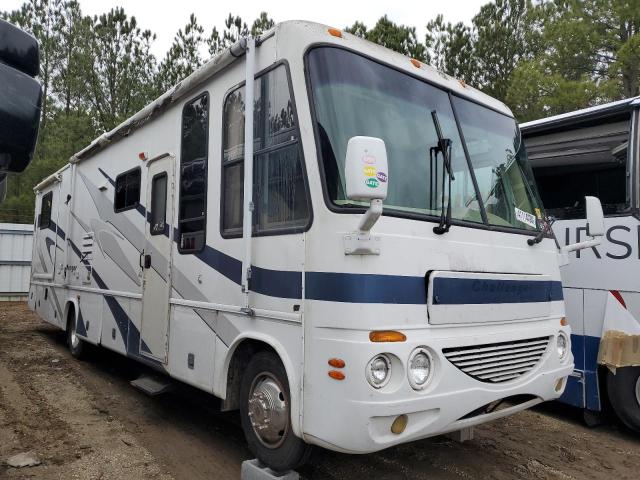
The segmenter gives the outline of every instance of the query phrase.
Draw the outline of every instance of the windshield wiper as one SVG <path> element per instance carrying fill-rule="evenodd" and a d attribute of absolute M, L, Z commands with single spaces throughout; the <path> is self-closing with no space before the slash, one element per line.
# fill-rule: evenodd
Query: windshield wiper
<path fill-rule="evenodd" d="M 434 233 L 440 235 L 449 231 L 451 224 L 451 183 L 455 178 L 452 171 L 451 162 L 451 151 L 452 141 L 448 138 L 444 138 L 441 129 L 437 113 L 434 109 L 431 114 L 438 138 L 438 146 L 430 148 L 430 156 L 432 161 L 438 157 L 438 153 L 442 153 L 443 159 L 442 189 L 441 210 L 440 224 L 433 228 Z M 448 175 L 448 190 L 447 203 L 445 207 L 445 175 Z"/>

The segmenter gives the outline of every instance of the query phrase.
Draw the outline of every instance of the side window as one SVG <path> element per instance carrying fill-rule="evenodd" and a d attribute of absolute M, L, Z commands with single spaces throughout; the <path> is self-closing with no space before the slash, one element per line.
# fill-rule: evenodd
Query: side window
<path fill-rule="evenodd" d="M 298 129 L 285 66 L 281 65 L 256 79 L 255 84 L 254 119 L 254 234 L 271 231 L 293 230 L 298 231 L 308 224 L 310 216 Z M 242 235 L 243 203 L 244 117 L 245 89 L 241 86 L 226 97 L 223 113 L 222 203 L 222 233 L 226 236 Z"/>
<path fill-rule="evenodd" d="M 135 208 L 139 205 L 141 177 L 141 171 L 139 167 L 120 174 L 116 177 L 115 186 L 114 209 L 116 213 Z"/>
<path fill-rule="evenodd" d="M 39 228 L 42 229 L 48 228 L 51 224 L 52 200 L 53 194 L 52 190 L 42 197 L 41 206 L 39 217 Z"/>
<path fill-rule="evenodd" d="M 165 171 L 154 176 L 152 180 L 151 201 L 150 235 L 159 235 L 165 233 L 166 217 L 167 187 L 167 175 Z"/>
<path fill-rule="evenodd" d="M 206 237 L 206 204 L 207 182 L 208 139 L 209 99 L 208 93 L 204 93 L 185 105 L 182 116 L 179 203 L 179 236 L 178 249 L 180 253 L 195 253 L 200 251 L 204 248 Z"/>

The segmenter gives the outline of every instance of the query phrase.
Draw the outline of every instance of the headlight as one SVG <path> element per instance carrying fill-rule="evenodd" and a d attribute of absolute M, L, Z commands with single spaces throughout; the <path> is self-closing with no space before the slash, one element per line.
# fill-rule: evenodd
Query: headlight
<path fill-rule="evenodd" d="M 562 360 L 566 358 L 569 348 L 569 341 L 566 335 L 562 332 L 560 332 L 557 337 L 557 353 L 560 359 Z"/>
<path fill-rule="evenodd" d="M 433 368 L 433 362 L 430 354 L 425 348 L 417 348 L 410 354 L 408 365 L 408 378 L 409 382 L 413 388 L 418 390 L 424 388 L 427 384 L 431 377 Z"/>
<path fill-rule="evenodd" d="M 380 354 L 373 358 L 367 365 L 366 374 L 367 379 L 374 388 L 380 388 L 386 385 L 390 379 L 391 367 L 391 363 L 389 359 L 386 355 Z"/>

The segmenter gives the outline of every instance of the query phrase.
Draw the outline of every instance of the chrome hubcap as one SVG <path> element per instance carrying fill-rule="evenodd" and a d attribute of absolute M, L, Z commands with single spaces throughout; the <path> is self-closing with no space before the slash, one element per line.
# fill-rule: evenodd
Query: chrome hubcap
<path fill-rule="evenodd" d="M 284 389 L 280 382 L 270 372 L 263 372 L 255 377 L 250 390 L 248 404 L 248 415 L 253 429 L 261 443 L 269 448 L 278 448 L 283 442 L 289 427 L 289 408 Z"/>
<path fill-rule="evenodd" d="M 636 400 L 639 406 L 640 406 L 640 375 L 637 379 L 635 388 Z"/>

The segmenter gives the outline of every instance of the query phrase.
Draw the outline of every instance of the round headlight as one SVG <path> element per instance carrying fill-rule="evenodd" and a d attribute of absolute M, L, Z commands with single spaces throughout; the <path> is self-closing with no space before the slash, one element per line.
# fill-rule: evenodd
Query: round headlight
<path fill-rule="evenodd" d="M 560 359 L 566 358 L 569 348 L 569 341 L 566 335 L 562 332 L 560 332 L 557 337 L 557 353 Z"/>
<path fill-rule="evenodd" d="M 412 352 L 409 358 L 408 369 L 408 378 L 409 382 L 414 389 L 421 389 L 425 387 L 431 376 L 433 364 L 431 356 L 428 351 L 422 348 L 418 348 Z"/>
<path fill-rule="evenodd" d="M 391 363 L 387 356 L 381 354 L 373 358 L 368 364 L 366 373 L 367 379 L 372 386 L 376 388 L 380 388 L 387 384 L 390 378 Z"/>

